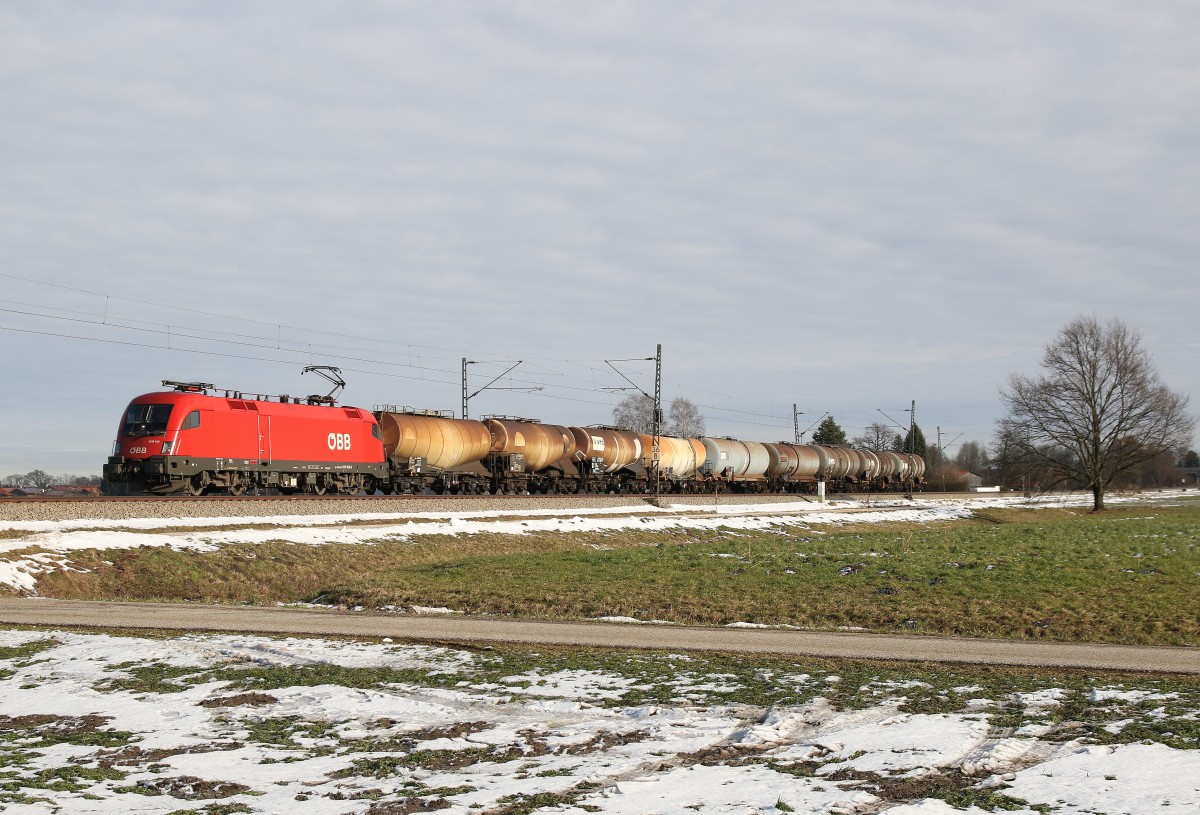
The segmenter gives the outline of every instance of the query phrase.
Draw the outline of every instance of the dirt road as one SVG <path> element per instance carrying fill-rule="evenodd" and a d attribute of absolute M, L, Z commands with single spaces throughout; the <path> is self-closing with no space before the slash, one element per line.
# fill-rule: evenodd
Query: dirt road
<path fill-rule="evenodd" d="M 127 628 L 347 636 L 389 637 L 399 640 L 451 642 L 503 642 L 598 647 L 621 647 L 660 650 L 695 650 L 823 657 L 1124 670 L 1200 674 L 1200 648 L 1131 646 L 884 635 L 852 632 L 826 633 L 754 628 L 716 628 L 588 622 L 560 622 L 445 616 L 412 616 L 327 610 L 259 607 L 103 602 L 0 598 L 0 623 Z"/>

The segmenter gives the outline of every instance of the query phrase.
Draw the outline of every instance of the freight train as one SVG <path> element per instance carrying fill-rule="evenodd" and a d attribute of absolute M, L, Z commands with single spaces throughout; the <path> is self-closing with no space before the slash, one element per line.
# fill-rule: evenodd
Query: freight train
<path fill-rule="evenodd" d="M 765 492 L 812 492 L 822 481 L 830 491 L 888 491 L 920 489 L 926 467 L 921 456 L 840 446 L 759 442 L 720 437 L 687 438 L 659 435 L 656 474 L 653 436 L 611 426 L 569 427 L 516 417 L 490 416 L 478 421 L 454 418 L 451 413 L 377 404 L 372 410 L 339 405 L 331 395 L 266 397 L 216 389 L 210 384 L 165 380 L 165 390 L 134 397 L 124 414 L 111 457 L 103 469 L 106 483 L 136 493 L 198 495 L 221 490 L 236 495 L 270 489 L 284 494 L 381 493 L 647 493 L 657 484 L 662 493 Z"/>

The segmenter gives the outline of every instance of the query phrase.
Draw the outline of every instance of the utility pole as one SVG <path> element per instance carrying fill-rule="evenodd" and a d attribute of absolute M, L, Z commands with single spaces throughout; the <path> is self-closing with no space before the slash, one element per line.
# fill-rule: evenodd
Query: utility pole
<path fill-rule="evenodd" d="M 910 424 L 908 432 L 908 446 L 909 454 L 912 455 L 915 448 L 915 400 L 913 400 L 910 409 L 905 409 L 910 415 Z M 900 430 L 904 430 L 894 419 L 881 409 L 876 409 L 883 415 L 891 421 L 893 426 Z M 906 497 L 912 498 L 912 479 L 907 479 Z"/>
<path fill-rule="evenodd" d="M 911 402 L 910 414 L 909 447 L 909 454 L 911 455 L 915 454 L 915 400 Z"/>
<path fill-rule="evenodd" d="M 915 453 L 915 399 L 911 401 L 910 413 L 909 450 L 910 459 Z M 907 497 L 911 499 L 912 495 L 913 478 L 911 476 L 907 481 Z"/>
<path fill-rule="evenodd" d="M 939 457 L 938 465 L 941 470 L 942 476 L 942 492 L 946 492 L 946 469 L 948 460 L 944 449 L 942 445 L 942 432 L 939 425 L 937 428 L 937 435 L 938 441 L 937 446 Z M 948 444 L 951 446 L 964 434 L 960 433 Z"/>
<path fill-rule="evenodd" d="M 661 400 L 661 364 L 662 348 L 661 344 L 657 344 L 656 355 L 655 389 L 654 398 L 654 431 L 652 455 L 652 462 L 654 470 L 654 483 L 653 498 L 657 506 L 660 493 L 660 465 L 662 420 L 663 416 Z"/>
<path fill-rule="evenodd" d="M 800 413 L 797 408 L 798 406 L 794 402 L 793 407 L 794 435 L 794 441 L 797 445 L 801 443 L 801 434 L 799 428 L 799 418 Z"/>
<path fill-rule="evenodd" d="M 651 466 L 654 472 L 652 484 L 652 503 L 657 505 L 660 493 L 660 470 L 662 423 L 663 417 L 661 387 L 661 374 L 662 346 L 657 344 L 655 357 L 618 360 L 605 360 L 606 364 L 632 387 L 618 387 L 607 390 L 636 390 L 644 397 L 653 401 Z M 612 363 L 626 361 L 652 361 L 656 362 L 654 397 L 651 396 Z"/>
<path fill-rule="evenodd" d="M 946 486 L 945 469 L 946 471 L 944 451 L 941 443 L 942 433 L 939 426 L 936 427 L 937 435 L 937 447 L 939 455 L 939 468 L 941 471 L 942 479 L 942 493 L 946 491 Z"/>
<path fill-rule="evenodd" d="M 510 387 L 490 388 L 493 384 L 505 376 L 521 364 L 522 360 L 519 360 L 502 373 L 491 380 L 486 384 L 468 395 L 468 383 L 467 366 L 473 364 L 479 364 L 481 361 L 472 361 L 463 357 L 462 362 L 462 411 L 461 415 L 464 420 L 468 418 L 468 400 L 485 390 L 506 390 L 530 392 L 542 391 L 542 386 L 522 387 Z"/>
<path fill-rule="evenodd" d="M 467 366 L 470 364 L 475 364 L 475 361 L 469 361 L 464 357 L 462 360 L 462 374 L 461 372 L 462 387 L 461 418 L 465 420 L 468 418 L 468 385 Z"/>

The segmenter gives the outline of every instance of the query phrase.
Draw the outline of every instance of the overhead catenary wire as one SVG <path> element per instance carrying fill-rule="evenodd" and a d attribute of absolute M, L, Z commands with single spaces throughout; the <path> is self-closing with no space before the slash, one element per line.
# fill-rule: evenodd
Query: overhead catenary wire
<path fill-rule="evenodd" d="M 144 342 L 0 325 L 0 330 L 11 332 L 127 347 L 132 347 L 221 358 L 289 365 L 300 363 L 313 365 L 318 358 L 335 363 L 346 372 L 448 386 L 454 385 L 454 381 L 435 377 L 430 374 L 452 374 L 448 370 L 375 359 L 351 357 L 322 350 L 315 357 L 311 342 L 287 349 L 182 332 L 165 324 L 153 330 L 147 328 L 114 324 L 110 322 L 104 327 L 138 332 L 143 334 L 169 330 L 175 339 L 195 339 L 247 348 L 260 348 L 303 357 L 298 359 L 187 347 L 178 344 Z M 590 388 L 559 384 L 546 384 L 538 397 L 558 401 L 600 406 L 610 410 L 616 406 L 616 400 L 590 399 L 550 392 L 551 389 L 600 394 L 605 392 L 603 388 Z M 727 416 L 715 416 L 709 413 L 701 416 L 707 421 L 734 421 L 740 425 L 782 428 L 781 422 L 762 422 L 740 416 L 732 420 Z M 399 366 L 413 368 L 414 374 L 346 365 L 347 361 L 384 366 Z M 745 412 L 709 405 L 706 410 L 737 414 Z M 95 321 L 70 318 L 58 318 L 73 322 L 95 325 Z M 761 417 L 765 414 L 747 413 Z"/>
<path fill-rule="evenodd" d="M 455 370 L 430 363 L 443 359 L 438 353 L 463 353 L 461 349 L 423 345 L 403 340 L 360 336 L 307 326 L 302 328 L 281 322 L 227 315 L 205 310 L 160 303 L 0 272 L 0 277 L 104 299 L 98 312 L 33 303 L 22 300 L 0 300 L 23 308 L 0 308 L 0 312 L 41 320 L 49 320 L 95 326 L 103 331 L 130 331 L 146 335 L 161 333 L 164 343 L 158 344 L 2 325 L 3 330 L 80 341 L 149 348 L 281 364 L 294 364 L 294 360 L 271 356 L 187 347 L 185 341 L 281 352 L 313 358 L 313 335 L 369 342 L 376 350 L 380 344 L 406 349 L 408 359 L 380 358 L 367 348 L 335 343 L 321 345 L 320 357 L 337 363 L 347 371 L 452 386 Z M 587 394 L 604 395 L 606 371 L 597 364 L 605 360 L 533 357 L 529 361 L 541 369 L 535 374 L 504 379 L 514 385 L 542 388 L 541 398 L 614 407 L 614 398 L 580 398 Z M 697 404 L 706 419 L 782 429 L 791 419 L 778 413 L 732 406 L 736 403 L 775 407 L 777 403 L 721 393 L 667 379 L 674 390 L 694 391 L 724 397 L 730 405 Z M 230 332 L 124 316 L 114 310 L 114 302 L 123 302 L 165 310 L 268 327 L 270 333 Z M 472 354 L 483 358 L 480 362 L 501 364 L 517 355 L 499 355 L 492 352 Z M 305 342 L 285 339 L 284 330 L 304 332 Z M 578 374 L 551 368 L 552 363 L 583 370 Z M 346 362 L 377 366 L 385 370 L 347 367 Z M 414 349 L 437 352 L 433 354 L 413 354 Z M 627 361 L 644 361 L 645 357 L 629 357 Z M 396 368 L 410 369 L 411 373 L 397 373 Z"/>

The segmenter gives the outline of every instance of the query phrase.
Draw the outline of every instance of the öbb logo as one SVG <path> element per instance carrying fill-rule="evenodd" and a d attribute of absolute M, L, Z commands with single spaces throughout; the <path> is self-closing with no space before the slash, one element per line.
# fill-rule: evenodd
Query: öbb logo
<path fill-rule="evenodd" d="M 347 433 L 329 433 L 327 440 L 328 447 L 332 450 L 351 450 L 351 435 Z"/>

